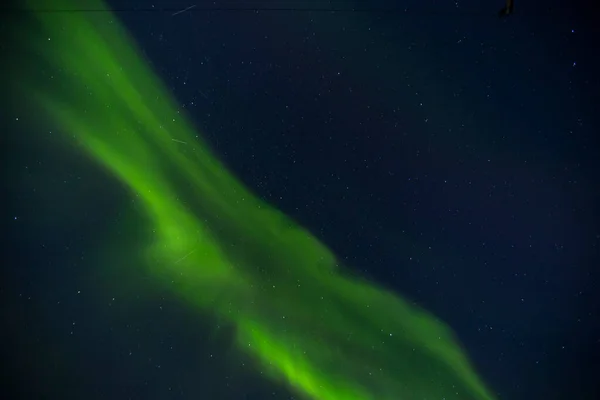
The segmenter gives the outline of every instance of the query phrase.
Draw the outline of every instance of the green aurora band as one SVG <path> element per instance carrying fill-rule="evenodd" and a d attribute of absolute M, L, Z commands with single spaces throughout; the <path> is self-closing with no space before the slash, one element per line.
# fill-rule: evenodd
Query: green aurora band
<path fill-rule="evenodd" d="M 123 183 L 142 206 L 144 222 L 154 234 L 146 243 L 130 243 L 130 248 L 148 273 L 198 310 L 199 318 L 214 316 L 234 329 L 237 349 L 251 356 L 270 379 L 285 384 L 303 398 L 324 400 L 403 399 L 458 399 L 489 400 L 494 398 L 474 370 L 450 329 L 431 315 L 389 291 L 343 271 L 334 255 L 310 233 L 257 197 L 227 171 L 178 108 L 176 101 L 147 65 L 135 43 L 110 11 L 97 13 L 33 12 L 28 22 L 15 27 L 15 35 L 23 39 L 19 68 L 14 71 L 16 89 L 40 111 L 50 116 L 65 134 L 65 142 L 74 142 Z M 28 0 L 30 10 L 83 8 L 102 9 L 107 7 L 100 1 Z"/>

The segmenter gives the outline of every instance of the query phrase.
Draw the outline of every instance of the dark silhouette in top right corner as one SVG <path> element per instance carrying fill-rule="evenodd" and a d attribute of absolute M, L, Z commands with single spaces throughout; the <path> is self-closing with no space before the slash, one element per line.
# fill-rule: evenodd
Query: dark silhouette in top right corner
<path fill-rule="evenodd" d="M 506 17 L 512 14 L 514 10 L 514 0 L 506 0 L 506 4 L 498 13 L 498 17 L 502 18 Z"/>

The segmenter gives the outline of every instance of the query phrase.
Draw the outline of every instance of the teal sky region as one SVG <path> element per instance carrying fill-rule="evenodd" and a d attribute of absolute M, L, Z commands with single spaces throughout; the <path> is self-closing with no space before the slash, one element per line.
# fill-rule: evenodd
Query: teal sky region
<path fill-rule="evenodd" d="M 149 67 L 129 35 L 112 13 L 34 13 L 34 22 L 16 30 L 22 39 L 28 68 L 21 68 L 13 84 L 38 110 L 53 119 L 65 132 L 64 140 L 74 151 L 83 152 L 117 178 L 141 206 L 142 212 L 133 222 L 151 234 L 147 241 L 127 243 L 132 268 L 140 268 L 196 309 L 198 318 L 216 317 L 234 330 L 236 349 L 250 356 L 271 380 L 285 384 L 305 399 L 494 399 L 492 394 L 475 371 L 450 328 L 423 309 L 417 308 L 399 295 L 349 273 L 332 252 L 298 224 L 256 196 L 228 172 L 178 106 L 173 97 Z M 52 7 L 68 9 L 76 5 L 63 1 L 28 1 L 32 11 Z M 104 9 L 100 1 L 87 1 L 76 8 Z"/>

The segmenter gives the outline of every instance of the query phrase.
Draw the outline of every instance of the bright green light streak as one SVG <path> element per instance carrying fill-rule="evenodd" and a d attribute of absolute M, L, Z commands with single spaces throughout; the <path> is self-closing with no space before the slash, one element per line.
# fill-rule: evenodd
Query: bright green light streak
<path fill-rule="evenodd" d="M 146 217 L 155 235 L 151 244 L 131 243 L 130 248 L 140 252 L 148 269 L 200 310 L 228 321 L 236 330 L 238 349 L 252 355 L 272 379 L 284 382 L 306 398 L 323 400 L 406 399 L 494 399 L 474 371 L 449 329 L 426 312 L 408 304 L 405 300 L 366 281 L 341 275 L 334 255 L 308 232 L 258 198 L 227 172 L 179 110 L 173 98 L 144 62 L 137 47 L 113 15 L 108 13 L 34 13 L 36 23 L 18 32 L 24 39 L 27 66 L 16 72 L 16 85 L 44 110 L 98 162 L 115 175 L 143 205 Z M 59 8 L 103 8 L 101 1 L 29 0 L 30 9 Z"/>

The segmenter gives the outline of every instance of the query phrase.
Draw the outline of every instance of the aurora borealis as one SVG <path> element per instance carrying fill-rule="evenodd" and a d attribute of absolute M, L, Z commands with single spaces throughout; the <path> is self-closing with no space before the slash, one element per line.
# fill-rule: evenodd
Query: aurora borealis
<path fill-rule="evenodd" d="M 337 257 L 305 229 L 257 197 L 226 170 L 153 71 L 117 18 L 109 13 L 37 13 L 34 25 L 18 27 L 29 68 L 23 68 L 14 83 L 17 90 L 31 98 L 34 107 L 61 126 L 71 150 L 82 151 L 117 178 L 143 208 L 136 220 L 148 234 L 148 241 L 128 243 L 134 267 L 147 269 L 149 275 L 197 309 L 198 317 L 215 316 L 234 329 L 237 349 L 250 355 L 272 380 L 285 383 L 302 398 L 319 400 L 408 399 L 491 399 L 495 398 L 478 376 L 449 327 L 395 293 L 366 280 L 347 274 Z M 105 7 L 99 2 L 86 0 L 86 7 L 97 9 Z M 45 1 L 28 1 L 32 9 L 44 8 Z M 70 8 L 71 1 L 53 2 L 52 7 Z"/>

